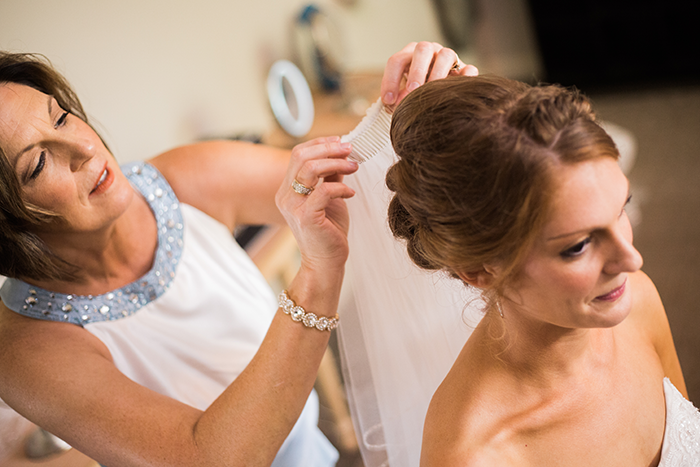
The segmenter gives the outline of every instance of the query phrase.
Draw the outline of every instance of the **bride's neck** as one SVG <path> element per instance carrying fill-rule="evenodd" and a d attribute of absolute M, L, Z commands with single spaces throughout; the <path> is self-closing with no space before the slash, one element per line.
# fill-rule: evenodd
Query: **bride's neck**
<path fill-rule="evenodd" d="M 530 319 L 514 314 L 501 319 L 502 339 L 497 339 L 496 344 L 499 348 L 498 357 L 502 362 L 512 368 L 513 372 L 525 378 L 536 381 L 544 385 L 550 385 L 565 379 L 577 378 L 589 375 L 591 370 L 605 367 L 614 354 L 614 334 L 612 329 L 576 329 L 564 328 L 540 321 Z M 499 316 L 490 319 L 498 320 Z"/>

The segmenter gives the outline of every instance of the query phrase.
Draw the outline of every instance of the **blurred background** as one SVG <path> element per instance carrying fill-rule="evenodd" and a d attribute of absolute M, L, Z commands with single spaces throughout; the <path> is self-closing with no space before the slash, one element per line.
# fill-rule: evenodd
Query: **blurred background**
<path fill-rule="evenodd" d="M 482 73 L 493 73 L 533 83 L 540 81 L 579 86 L 592 100 L 601 119 L 615 125 L 626 142 L 628 167 L 634 201 L 635 242 L 645 259 L 644 269 L 656 283 L 667 310 L 691 400 L 700 404 L 700 314 L 700 185 L 700 40 L 691 25 L 690 1 L 668 0 L 664 2 L 609 0 L 568 1 L 540 0 L 320 0 L 312 4 L 299 0 L 261 0 L 254 2 L 214 0 L 123 0 L 115 3 L 84 0 L 1 0 L 0 5 L 0 50 L 44 53 L 74 86 L 87 112 L 120 162 L 149 158 L 176 145 L 214 137 L 242 138 L 288 147 L 311 136 L 345 133 L 354 127 L 368 104 L 378 96 L 381 72 L 388 57 L 412 41 L 436 41 L 455 48 L 464 62 L 476 64 Z M 300 66 L 312 88 L 316 110 L 315 126 L 306 137 L 296 138 L 282 132 L 270 109 L 265 84 L 270 67 L 278 59 L 288 59 Z M 344 454 L 339 465 L 363 465 L 352 446 L 338 440 L 336 415 L 326 414 L 320 423 Z M 0 439 L 0 465 L 25 465 L 17 457 L 10 461 Z M 19 423 L 0 433 L 5 439 L 25 431 Z M 57 456 L 51 465 L 80 465 L 78 460 Z M 318 51 L 323 52 L 324 66 L 318 67 Z M 315 13 L 315 26 L 310 26 L 309 14 Z"/>

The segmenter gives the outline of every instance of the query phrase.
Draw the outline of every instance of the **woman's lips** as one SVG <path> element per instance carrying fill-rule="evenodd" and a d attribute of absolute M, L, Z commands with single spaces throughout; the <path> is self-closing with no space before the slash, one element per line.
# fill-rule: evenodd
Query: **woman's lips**
<path fill-rule="evenodd" d="M 610 292 L 606 294 L 599 296 L 595 298 L 596 300 L 607 301 L 611 302 L 616 300 L 623 295 L 626 287 L 627 280 L 620 286 L 614 289 Z"/>
<path fill-rule="evenodd" d="M 90 195 L 94 195 L 104 193 L 111 185 L 114 180 L 114 176 L 112 172 L 106 167 L 101 174 L 93 189 L 90 193 Z"/>

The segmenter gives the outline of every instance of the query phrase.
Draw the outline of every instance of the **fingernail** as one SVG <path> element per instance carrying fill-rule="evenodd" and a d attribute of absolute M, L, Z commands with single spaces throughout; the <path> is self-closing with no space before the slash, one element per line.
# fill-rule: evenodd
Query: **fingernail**
<path fill-rule="evenodd" d="M 351 143 L 347 142 L 341 144 L 341 148 L 344 150 L 350 149 L 351 147 Z"/>
<path fill-rule="evenodd" d="M 359 167 L 359 165 L 356 161 L 348 159 L 348 162 L 350 162 L 354 169 L 355 168 Z"/>
<path fill-rule="evenodd" d="M 390 105 L 394 103 L 395 101 L 395 97 L 394 93 L 390 92 L 388 92 L 384 95 L 384 99 L 383 100 L 385 104 L 389 104 Z"/>
<path fill-rule="evenodd" d="M 328 141 L 333 142 L 337 141 L 341 138 L 338 136 L 329 136 L 328 139 Z"/>
<path fill-rule="evenodd" d="M 407 90 L 410 92 L 418 88 L 421 85 L 417 82 L 415 81 L 408 83 Z"/>

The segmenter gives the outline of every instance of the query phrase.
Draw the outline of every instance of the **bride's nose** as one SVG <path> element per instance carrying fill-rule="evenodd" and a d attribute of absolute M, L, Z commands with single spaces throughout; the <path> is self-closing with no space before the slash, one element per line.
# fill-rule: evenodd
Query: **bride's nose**
<path fill-rule="evenodd" d="M 612 236 L 612 245 L 610 249 L 610 256 L 605 266 L 605 272 L 612 274 L 618 274 L 624 272 L 634 272 L 638 270 L 642 267 L 643 261 L 642 257 L 638 250 L 633 246 L 631 232 L 627 232 L 626 229 L 620 229 L 623 231 L 617 232 Z"/>

